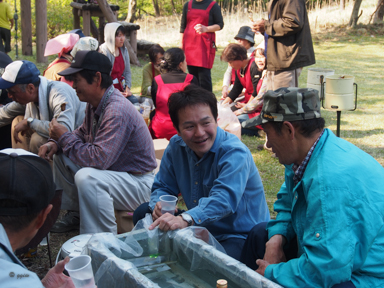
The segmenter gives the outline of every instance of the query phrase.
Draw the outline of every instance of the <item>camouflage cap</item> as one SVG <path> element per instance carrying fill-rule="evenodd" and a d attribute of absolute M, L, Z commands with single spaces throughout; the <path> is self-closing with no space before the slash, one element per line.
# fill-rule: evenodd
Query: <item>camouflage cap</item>
<path fill-rule="evenodd" d="M 261 114 L 242 123 L 242 127 L 247 128 L 269 122 L 297 121 L 317 118 L 321 118 L 320 109 L 320 101 L 318 91 L 310 88 L 301 88 L 290 87 L 286 88 L 280 88 L 274 91 L 270 90 L 264 94 L 264 102 Z"/>

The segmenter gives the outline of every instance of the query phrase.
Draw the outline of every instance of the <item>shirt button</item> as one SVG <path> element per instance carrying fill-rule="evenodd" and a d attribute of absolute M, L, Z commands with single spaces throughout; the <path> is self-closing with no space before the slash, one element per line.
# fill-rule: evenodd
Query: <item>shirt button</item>
<path fill-rule="evenodd" d="M 196 181 L 195 184 L 196 185 L 199 183 Z"/>
<path fill-rule="evenodd" d="M 295 198 L 296 199 L 299 197 L 296 195 Z"/>
<path fill-rule="evenodd" d="M 198 222 L 201 223 L 201 220 L 199 218 Z"/>
<path fill-rule="evenodd" d="M 196 166 L 199 166 L 199 164 L 196 164 Z"/>
<path fill-rule="evenodd" d="M 320 234 L 318 233 L 316 233 L 316 238 L 319 238 L 320 236 Z"/>
<path fill-rule="evenodd" d="M 192 202 L 196 203 L 198 201 L 195 200 Z"/>

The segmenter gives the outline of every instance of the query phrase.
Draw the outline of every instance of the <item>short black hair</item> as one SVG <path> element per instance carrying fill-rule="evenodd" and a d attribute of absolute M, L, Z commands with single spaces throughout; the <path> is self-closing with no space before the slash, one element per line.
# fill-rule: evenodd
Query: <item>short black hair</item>
<path fill-rule="evenodd" d="M 324 118 L 320 117 L 321 118 L 315 118 L 306 120 L 294 121 L 289 121 L 299 132 L 301 134 L 306 138 L 310 138 L 315 132 L 319 132 L 323 130 L 325 126 L 325 122 Z M 281 135 L 282 128 L 283 126 L 283 122 L 277 122 L 271 121 L 270 123 L 276 132 L 277 134 Z"/>
<path fill-rule="evenodd" d="M 149 49 L 148 54 L 150 61 L 150 62 L 155 63 L 157 59 L 156 60 L 157 54 L 164 54 L 165 52 L 163 48 L 158 44 L 155 44 Z"/>
<path fill-rule="evenodd" d="M 245 47 L 239 44 L 233 43 L 231 43 L 224 49 L 220 58 L 222 61 L 229 62 L 239 60 L 245 60 L 248 58 L 247 53 L 247 51 Z"/>
<path fill-rule="evenodd" d="M 123 27 L 122 25 L 118 27 L 115 33 L 115 37 L 117 37 L 119 33 L 120 32 L 125 35 L 125 30 L 124 25 Z"/>
<path fill-rule="evenodd" d="M 5 215 L 0 215 L 0 222 L 4 227 L 7 230 L 15 233 L 21 231 L 27 227 L 38 215 L 41 211 L 40 212 L 34 213 L 27 215 L 11 215 L 13 216 Z M 1 199 L 0 202 L 0 207 L 3 208 L 12 208 L 25 207 L 25 204 L 15 200 L 9 199 Z"/>
<path fill-rule="evenodd" d="M 88 84 L 92 84 L 96 75 L 97 71 L 85 69 L 82 70 L 78 72 L 85 80 L 86 80 Z M 101 88 L 105 88 L 105 89 L 111 86 L 113 82 L 111 77 L 110 75 L 105 73 L 101 73 L 102 80 L 101 83 Z M 76 73 L 69 75 L 65 76 L 65 79 L 68 81 L 72 81 L 74 80 L 74 76 Z"/>
<path fill-rule="evenodd" d="M 180 132 L 179 127 L 179 111 L 191 106 L 204 105 L 209 106 L 212 114 L 214 118 L 215 122 L 217 122 L 218 111 L 217 106 L 217 100 L 214 94 L 194 84 L 190 84 L 184 88 L 184 90 L 172 93 L 168 100 L 168 104 L 169 112 L 170 117 L 176 130 Z"/>

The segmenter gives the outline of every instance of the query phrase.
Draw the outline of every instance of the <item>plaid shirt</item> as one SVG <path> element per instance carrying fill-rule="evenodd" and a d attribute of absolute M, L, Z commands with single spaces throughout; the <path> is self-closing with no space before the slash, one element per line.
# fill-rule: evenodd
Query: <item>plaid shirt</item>
<path fill-rule="evenodd" d="M 324 130 L 323 130 L 320 135 L 317 139 L 312 146 L 304 159 L 301 163 L 300 165 L 293 164 L 292 168 L 294 172 L 294 176 L 293 179 L 295 183 L 296 186 L 300 180 L 301 180 L 303 176 L 308 163 L 315 148 L 320 139 L 324 132 Z"/>
<path fill-rule="evenodd" d="M 142 117 L 131 103 L 121 95 L 119 91 L 110 86 L 105 92 L 99 104 L 96 108 L 87 103 L 84 121 L 80 127 L 71 133 L 67 132 L 61 136 L 58 142 L 62 149 L 64 154 L 68 157 L 76 164 L 85 167 L 91 167 L 103 170 L 108 170 L 133 173 L 138 174 L 149 172 L 157 167 L 153 142 L 148 129 Z M 92 133 L 93 121 L 98 122 L 102 112 L 102 108 L 105 101 L 105 110 L 98 129 L 94 136 Z M 109 89 L 115 89 L 107 101 L 106 96 Z"/>

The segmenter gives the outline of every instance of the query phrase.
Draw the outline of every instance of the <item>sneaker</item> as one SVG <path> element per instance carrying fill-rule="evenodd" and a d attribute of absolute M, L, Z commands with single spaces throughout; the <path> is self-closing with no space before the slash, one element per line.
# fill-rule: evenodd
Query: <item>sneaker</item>
<path fill-rule="evenodd" d="M 75 211 L 68 211 L 62 218 L 61 220 L 56 221 L 56 222 L 51 229 L 50 232 L 57 233 L 61 233 L 68 232 L 70 231 L 79 229 L 80 219 L 80 217 L 79 212 Z"/>

